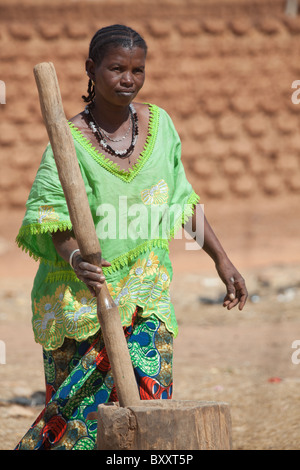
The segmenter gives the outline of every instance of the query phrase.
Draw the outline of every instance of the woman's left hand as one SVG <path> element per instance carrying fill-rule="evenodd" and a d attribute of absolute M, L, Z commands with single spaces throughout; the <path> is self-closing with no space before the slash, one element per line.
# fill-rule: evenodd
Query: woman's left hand
<path fill-rule="evenodd" d="M 227 293 L 225 297 L 223 302 L 223 306 L 229 310 L 238 305 L 239 310 L 242 310 L 246 302 L 248 296 L 248 292 L 245 283 L 245 281 L 241 275 L 230 261 L 228 258 L 227 259 L 220 261 L 216 263 L 216 268 L 220 278 L 224 283 L 227 289 Z"/>
<path fill-rule="evenodd" d="M 83 281 L 87 286 L 92 295 L 96 297 L 99 293 L 105 282 L 105 277 L 102 270 L 102 267 L 106 267 L 111 266 L 111 263 L 103 259 L 101 261 L 101 269 L 100 267 L 89 263 L 84 260 L 81 255 L 79 251 L 74 256 L 72 265 L 75 273 L 79 280 Z"/>

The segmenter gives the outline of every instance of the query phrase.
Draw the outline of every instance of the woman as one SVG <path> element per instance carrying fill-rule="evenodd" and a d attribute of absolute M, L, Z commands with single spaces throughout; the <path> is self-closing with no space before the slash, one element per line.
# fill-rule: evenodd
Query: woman
<path fill-rule="evenodd" d="M 69 121 L 78 158 L 103 256 L 102 269 L 86 262 L 81 256 L 72 228 L 50 145 L 46 149 L 27 203 L 27 210 L 17 240 L 20 246 L 40 262 L 32 292 L 33 317 L 32 322 L 36 341 L 43 345 L 46 382 L 46 407 L 17 446 L 18 449 L 91 449 L 95 446 L 97 426 L 96 420 L 90 419 L 100 403 L 117 400 L 111 372 L 97 318 L 95 296 L 106 281 L 111 294 L 118 306 L 131 357 L 140 394 L 142 399 L 172 398 L 172 342 L 177 333 L 177 323 L 169 293 L 172 270 L 168 252 L 168 242 L 186 220 L 191 219 L 195 240 L 203 238 L 196 224 L 196 210 L 199 199 L 188 182 L 182 165 L 180 140 L 170 118 L 165 111 L 152 104 L 142 104 L 134 101 L 145 80 L 146 43 L 138 33 L 123 25 L 114 25 L 99 30 L 91 40 L 86 70 L 89 80 L 85 109 Z M 242 309 L 246 301 L 247 293 L 244 280 L 230 261 L 205 218 L 204 249 L 214 261 L 219 275 L 227 289 L 224 304 L 229 310 L 237 305 Z"/>

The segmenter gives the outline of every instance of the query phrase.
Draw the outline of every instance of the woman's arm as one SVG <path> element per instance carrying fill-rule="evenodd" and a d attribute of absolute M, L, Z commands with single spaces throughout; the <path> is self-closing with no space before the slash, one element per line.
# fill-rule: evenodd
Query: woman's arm
<path fill-rule="evenodd" d="M 247 300 L 248 294 L 244 279 L 231 262 L 228 257 L 205 216 L 199 203 L 195 208 L 192 220 L 192 224 L 187 224 L 185 228 L 194 240 L 203 240 L 203 234 L 199 233 L 199 230 L 203 229 L 203 225 L 204 225 L 204 240 L 202 248 L 212 259 L 215 263 L 216 269 L 220 278 L 224 283 L 227 289 L 227 293 L 224 299 L 223 306 L 228 308 L 229 310 L 239 304 L 239 310 L 242 310 Z M 204 223 L 200 228 L 197 222 L 197 217 L 203 217 Z"/>
<path fill-rule="evenodd" d="M 78 278 L 86 284 L 93 296 L 96 296 L 99 292 L 105 281 L 105 278 L 101 268 L 84 261 L 79 251 L 74 254 L 72 261 L 72 266 Z M 57 252 L 65 261 L 69 262 L 70 254 L 79 247 L 72 231 L 62 231 L 58 231 L 52 234 L 52 240 Z M 102 266 L 110 266 L 110 263 L 102 259 Z"/>

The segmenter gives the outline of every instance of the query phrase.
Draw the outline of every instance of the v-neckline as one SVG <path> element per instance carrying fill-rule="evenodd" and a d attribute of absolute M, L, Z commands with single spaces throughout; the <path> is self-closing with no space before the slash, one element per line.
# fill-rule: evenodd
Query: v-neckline
<path fill-rule="evenodd" d="M 155 105 L 147 103 L 149 109 L 149 118 L 147 136 L 143 150 L 142 150 L 132 168 L 128 170 L 124 170 L 116 163 L 111 160 L 98 150 L 95 147 L 91 141 L 86 137 L 82 133 L 72 122 L 68 122 L 72 134 L 76 141 L 92 156 L 95 161 L 112 174 L 126 182 L 131 182 L 141 170 L 152 153 L 156 141 L 159 117 L 159 108 Z"/>

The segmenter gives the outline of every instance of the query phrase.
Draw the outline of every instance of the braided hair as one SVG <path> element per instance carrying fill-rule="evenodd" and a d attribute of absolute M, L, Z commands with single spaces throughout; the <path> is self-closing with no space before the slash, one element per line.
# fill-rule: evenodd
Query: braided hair
<path fill-rule="evenodd" d="M 131 49 L 134 47 L 141 47 L 147 54 L 147 46 L 145 40 L 133 29 L 124 25 L 115 24 L 115 25 L 108 26 L 98 30 L 93 37 L 90 43 L 89 50 L 89 58 L 92 59 L 96 66 L 99 66 L 105 55 L 111 47 L 117 47 L 119 46 Z M 92 101 L 95 96 L 94 86 L 91 79 L 89 79 L 87 92 L 89 96 L 82 96 L 82 99 L 87 103 Z"/>

